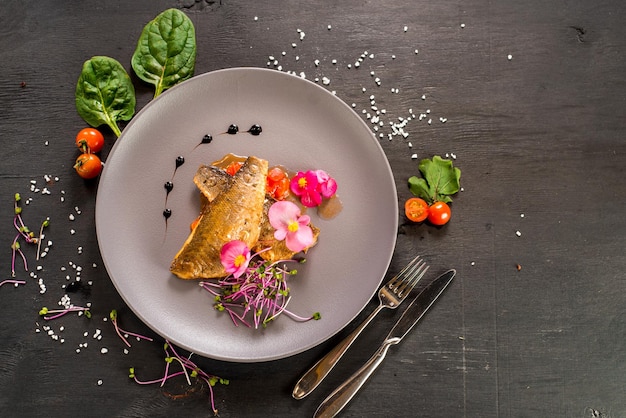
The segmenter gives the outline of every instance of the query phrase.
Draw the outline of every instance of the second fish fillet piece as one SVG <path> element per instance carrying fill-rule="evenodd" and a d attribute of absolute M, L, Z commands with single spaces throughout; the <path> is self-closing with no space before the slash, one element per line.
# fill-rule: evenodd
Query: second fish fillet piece
<path fill-rule="evenodd" d="M 263 213 L 268 165 L 268 161 L 255 157 L 249 157 L 234 177 L 226 189 L 218 193 L 201 216 L 197 227 L 192 231 L 181 249 L 176 255 L 170 267 L 171 272 L 182 279 L 203 279 L 223 277 L 227 275 L 220 261 L 220 252 L 223 245 L 231 240 L 239 240 L 245 242 L 251 249 L 259 238 Z"/>

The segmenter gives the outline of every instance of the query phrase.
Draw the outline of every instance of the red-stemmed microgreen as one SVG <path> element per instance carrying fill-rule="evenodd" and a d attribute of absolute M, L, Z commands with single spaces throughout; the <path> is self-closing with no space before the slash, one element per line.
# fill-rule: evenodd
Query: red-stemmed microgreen
<path fill-rule="evenodd" d="M 44 236 L 43 232 L 44 228 L 48 227 L 50 223 L 50 219 L 46 218 L 42 223 L 40 228 L 38 240 L 37 238 L 37 251 L 36 260 L 40 260 L 41 250 L 41 243 L 45 236 Z"/>
<path fill-rule="evenodd" d="M 22 285 L 26 284 L 26 281 L 20 280 L 7 279 L 0 282 L 0 288 L 2 285 L 9 284 L 13 284 L 17 287 L 18 285 Z"/>
<path fill-rule="evenodd" d="M 18 240 L 19 239 L 19 235 L 15 237 L 15 238 L 11 246 L 12 250 L 11 271 L 13 278 L 16 275 L 15 270 L 15 262 L 18 254 L 21 257 L 25 271 L 28 271 L 28 265 L 26 257 L 22 251 L 21 246 Z"/>
<path fill-rule="evenodd" d="M 261 326 L 265 327 L 282 313 L 297 321 L 317 320 L 321 318 L 320 314 L 316 313 L 308 317 L 299 316 L 286 309 L 290 299 L 290 290 L 287 283 L 287 277 L 297 274 L 297 270 L 287 268 L 287 263 L 305 262 L 296 260 L 283 260 L 275 262 L 270 262 L 259 258 L 257 253 L 251 257 L 248 265 L 244 272 L 237 277 L 233 274 L 217 281 L 203 281 L 198 284 L 214 296 L 216 310 L 228 313 L 236 327 L 240 324 L 257 329 Z"/>
<path fill-rule="evenodd" d="M 129 336 L 132 336 L 138 339 L 141 339 L 149 341 L 153 341 L 153 339 L 149 337 L 124 330 L 119 327 L 117 320 L 117 312 L 114 308 L 110 313 L 109 316 L 117 334 L 120 338 L 128 347 L 132 347 L 128 339 Z"/>
<path fill-rule="evenodd" d="M 158 384 L 162 387 L 166 381 L 176 377 L 185 375 L 188 385 L 192 385 L 192 378 L 202 380 L 208 385 L 211 404 L 211 408 L 216 416 L 218 412 L 215 406 L 213 387 L 218 383 L 225 385 L 229 384 L 229 380 L 204 372 L 196 363 L 191 360 L 193 353 L 186 357 L 181 356 L 170 342 L 166 341 L 164 345 L 165 357 L 165 367 L 163 376 L 159 378 L 151 380 L 139 380 L 136 375 L 133 366 L 129 370 L 129 378 L 133 379 L 136 383 L 143 385 Z M 181 365 L 181 371 L 172 372 L 170 365 L 175 362 Z"/>
<path fill-rule="evenodd" d="M 90 308 L 71 305 L 64 309 L 54 310 L 50 310 L 46 307 L 42 307 L 39 312 L 39 315 L 43 317 L 43 319 L 48 320 L 53 320 L 72 312 L 78 312 L 80 316 L 80 314 L 84 314 L 86 318 L 91 318 L 91 313 L 89 309 Z"/>
<path fill-rule="evenodd" d="M 15 193 L 14 198 L 14 213 L 13 224 L 17 232 L 11 246 L 12 250 L 11 272 L 13 277 L 15 277 L 15 263 L 18 256 L 22 259 L 23 266 L 25 271 L 28 271 L 28 266 L 27 259 L 21 248 L 20 238 L 27 244 L 37 244 L 37 261 L 40 257 L 41 242 L 44 236 L 43 231 L 49 224 L 50 221 L 48 217 L 42 222 L 38 238 L 35 234 L 24 222 L 22 215 L 22 207 L 20 206 L 21 196 L 19 193 Z"/>

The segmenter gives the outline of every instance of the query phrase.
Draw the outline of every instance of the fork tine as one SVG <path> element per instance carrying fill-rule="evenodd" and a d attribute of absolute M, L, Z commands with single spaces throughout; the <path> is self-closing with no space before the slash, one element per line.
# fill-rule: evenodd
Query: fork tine
<path fill-rule="evenodd" d="M 424 263 L 424 262 L 419 255 L 413 259 L 398 273 L 392 278 L 388 284 L 388 287 L 395 292 L 398 288 L 400 286 L 405 282 L 406 277 L 414 271 L 419 265 Z"/>
<path fill-rule="evenodd" d="M 430 267 L 423 263 L 415 270 L 412 270 L 402 284 L 398 289 L 398 294 L 401 298 L 412 291 L 412 290 Z"/>

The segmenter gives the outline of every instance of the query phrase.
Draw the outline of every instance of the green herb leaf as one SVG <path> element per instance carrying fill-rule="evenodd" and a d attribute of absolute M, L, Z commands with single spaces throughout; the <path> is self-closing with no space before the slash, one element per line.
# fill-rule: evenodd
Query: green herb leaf
<path fill-rule="evenodd" d="M 190 19 L 182 12 L 176 9 L 168 9 L 163 12 L 145 26 L 141 34 L 131 62 L 133 68 L 138 77 L 148 83 L 155 85 L 155 98 L 168 88 L 193 76 L 195 64 L 196 50 L 195 28 Z"/>
<path fill-rule="evenodd" d="M 448 203 L 452 201 L 451 195 L 453 195 L 460 190 L 460 179 L 461 173 L 460 169 L 454 167 L 451 160 L 443 159 L 439 156 L 435 156 L 431 159 L 422 159 L 419 164 L 419 169 L 422 174 L 423 178 L 413 176 L 408 179 L 408 184 L 412 193 L 430 203 L 437 201 L 442 201 Z"/>
<path fill-rule="evenodd" d="M 79 114 L 90 126 L 97 127 L 106 123 L 119 138 L 121 132 L 116 121 L 129 121 L 135 113 L 135 91 L 130 78 L 120 63 L 115 59 L 104 56 L 95 56 L 85 62 L 78 80 L 75 93 L 76 108 Z"/>

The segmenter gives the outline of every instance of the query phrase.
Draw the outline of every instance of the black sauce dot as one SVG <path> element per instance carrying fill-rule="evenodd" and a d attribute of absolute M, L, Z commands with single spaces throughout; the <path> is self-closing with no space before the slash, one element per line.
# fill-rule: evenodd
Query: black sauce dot
<path fill-rule="evenodd" d="M 171 192 L 172 191 L 174 186 L 172 182 L 169 181 L 164 184 L 164 188 L 166 189 L 167 193 Z"/>
<path fill-rule="evenodd" d="M 211 142 L 213 138 L 212 139 L 212 135 L 208 134 L 206 134 L 202 139 L 201 143 L 203 144 L 207 144 Z"/>
<path fill-rule="evenodd" d="M 163 212 L 163 217 L 164 215 L 165 219 L 167 219 L 171 216 L 172 212 L 170 209 L 165 209 Z"/>
<path fill-rule="evenodd" d="M 239 127 L 235 124 L 231 124 L 228 128 L 227 133 L 233 135 L 238 133 L 239 129 Z"/>
<path fill-rule="evenodd" d="M 248 132 L 253 135 L 258 136 L 262 132 L 262 128 L 260 125 L 256 124 L 250 128 Z"/>
<path fill-rule="evenodd" d="M 176 168 L 177 168 L 183 165 L 185 161 L 185 160 L 183 156 L 178 156 L 176 159 Z"/>

